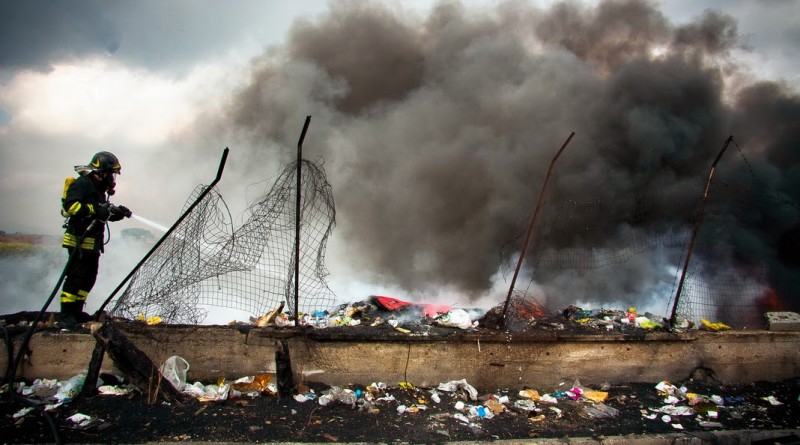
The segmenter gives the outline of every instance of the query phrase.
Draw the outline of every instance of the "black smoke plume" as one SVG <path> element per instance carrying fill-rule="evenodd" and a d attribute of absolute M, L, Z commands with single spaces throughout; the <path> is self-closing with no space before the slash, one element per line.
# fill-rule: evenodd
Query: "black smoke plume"
<path fill-rule="evenodd" d="M 768 268 L 762 279 L 796 308 L 798 304 L 798 249 L 798 206 L 800 188 L 800 99 L 797 92 L 777 82 L 749 81 L 741 73 L 732 54 L 744 49 L 733 17 L 710 10 L 686 25 L 673 25 L 653 2 L 642 0 L 609 0 L 590 7 L 567 1 L 542 10 L 523 2 L 505 2 L 492 9 L 472 10 L 457 2 L 440 3 L 425 18 L 380 2 L 344 1 L 332 3 L 327 14 L 295 23 L 285 45 L 271 48 L 253 62 L 251 77 L 229 104 L 225 118 L 209 127 L 235 135 L 249 149 L 242 153 L 251 173 L 263 159 L 291 160 L 304 116 L 314 116 L 305 146 L 307 157 L 323 157 L 335 195 L 338 221 L 336 235 L 345 241 L 349 266 L 365 279 L 390 283 L 415 292 L 447 285 L 473 298 L 486 292 L 504 261 L 499 252 L 524 229 L 554 153 L 572 131 L 577 133 L 552 176 L 553 190 L 562 198 L 608 202 L 601 218 L 558 225 L 535 241 L 539 246 L 612 248 L 628 207 L 615 207 L 619 197 L 637 190 L 655 190 L 651 210 L 655 223 L 632 229 L 660 233 L 689 230 L 712 162 L 730 134 L 736 139 L 719 166 L 718 188 L 757 190 L 771 199 L 732 200 L 722 209 L 735 225 L 718 264 L 758 263 Z M 596 274 L 582 280 L 577 272 L 532 276 L 556 295 L 558 286 L 605 289 L 609 298 L 646 292 L 665 272 L 651 260 L 631 264 L 623 274 Z M 587 239 L 576 229 L 587 225 L 596 229 L 606 237 Z M 562 299 L 579 299 L 581 295 L 561 291 Z"/>

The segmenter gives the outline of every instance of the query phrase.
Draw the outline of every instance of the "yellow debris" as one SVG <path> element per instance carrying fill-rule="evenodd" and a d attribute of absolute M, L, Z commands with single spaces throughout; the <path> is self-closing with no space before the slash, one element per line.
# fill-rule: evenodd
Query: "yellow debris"
<path fill-rule="evenodd" d="M 540 399 L 540 395 L 537 390 L 527 389 L 526 390 L 522 390 L 518 393 L 521 397 L 528 398 L 534 401 L 538 401 Z"/>
<path fill-rule="evenodd" d="M 595 402 L 604 402 L 608 396 L 608 392 L 603 391 L 599 391 L 587 390 L 581 396 L 585 398 L 591 400 Z"/>
<path fill-rule="evenodd" d="M 729 330 L 732 328 L 731 327 L 724 324 L 725 323 L 719 322 L 713 323 L 707 320 L 703 319 L 702 318 L 701 322 L 704 328 L 709 329 L 707 330 L 718 331 Z"/>

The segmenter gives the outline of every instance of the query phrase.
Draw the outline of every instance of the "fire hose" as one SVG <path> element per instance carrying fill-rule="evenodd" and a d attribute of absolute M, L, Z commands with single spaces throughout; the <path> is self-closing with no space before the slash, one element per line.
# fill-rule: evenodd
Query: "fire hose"
<path fill-rule="evenodd" d="M 8 365 L 6 373 L 7 392 L 15 396 L 18 396 L 14 390 L 14 384 L 18 367 L 23 357 L 26 353 L 28 349 L 28 345 L 35 331 L 36 327 L 61 287 L 67 272 L 71 259 L 78 250 L 84 239 L 98 224 L 105 224 L 110 216 L 115 215 L 120 215 L 123 217 L 130 217 L 133 212 L 122 206 L 118 207 L 109 202 L 106 206 L 108 210 L 108 216 L 105 220 L 97 219 L 92 220 L 89 225 L 77 241 L 75 246 L 71 249 L 66 263 L 52 292 L 32 322 L 24 337 L 19 350 L 14 358 L 13 344 L 7 332 L 4 328 L 6 339 L 6 346 L 8 350 Z M 61 440 L 56 427 L 52 419 L 47 412 L 41 411 L 43 416 L 53 432 L 55 443 L 60 444 Z M 38 404 L 26 398 L 19 396 L 24 402 L 38 407 Z"/>

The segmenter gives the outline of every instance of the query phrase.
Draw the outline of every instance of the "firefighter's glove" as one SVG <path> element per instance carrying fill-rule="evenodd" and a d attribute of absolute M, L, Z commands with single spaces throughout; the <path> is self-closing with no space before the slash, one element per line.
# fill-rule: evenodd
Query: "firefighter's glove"
<path fill-rule="evenodd" d="M 110 214 L 109 221 L 119 221 L 124 218 L 129 217 L 128 218 L 132 216 L 132 212 L 128 208 L 124 206 L 117 206 L 109 205 L 109 210 Z"/>
<path fill-rule="evenodd" d="M 107 203 L 103 203 L 95 207 L 94 219 L 104 222 L 110 219 L 113 214 L 111 210 L 113 206 Z"/>

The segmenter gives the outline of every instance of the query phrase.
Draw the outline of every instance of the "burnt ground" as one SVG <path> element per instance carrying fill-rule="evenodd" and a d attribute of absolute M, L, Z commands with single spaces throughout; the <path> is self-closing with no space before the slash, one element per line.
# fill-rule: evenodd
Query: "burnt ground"
<path fill-rule="evenodd" d="M 381 396 L 392 395 L 395 400 L 365 404 L 363 395 L 369 391 L 363 387 L 351 387 L 352 391 L 361 390 L 362 394 L 354 406 L 336 400 L 323 407 L 317 399 L 299 402 L 294 399 L 265 394 L 208 402 L 191 399 L 182 403 L 150 402 L 139 392 L 121 396 L 99 395 L 80 397 L 48 412 L 53 424 L 49 425 L 39 407 L 15 420 L 12 415 L 27 405 L 11 394 L 0 395 L 0 435 L 5 443 L 32 443 L 55 442 L 54 433 L 65 443 L 134 443 L 170 441 L 277 442 L 389 442 L 440 443 L 454 441 L 486 441 L 512 439 L 615 436 L 637 434 L 683 433 L 694 435 L 723 430 L 783 430 L 800 428 L 800 378 L 782 382 L 724 385 L 700 381 L 675 382 L 694 393 L 720 396 L 725 404 L 701 403 L 692 407 L 692 415 L 672 416 L 670 422 L 662 421 L 663 414 L 651 410 L 664 406 L 664 397 L 654 388 L 657 382 L 621 384 L 607 388 L 608 398 L 602 406 L 586 400 L 558 398 L 555 404 L 535 403 L 537 410 L 527 411 L 514 402 L 523 399 L 517 392 L 497 391 L 494 396 L 509 396 L 504 411 L 491 418 L 469 417 L 469 408 L 462 412 L 454 408 L 460 400 L 468 406 L 483 404 L 490 394 L 479 394 L 477 401 L 470 401 L 466 391 L 440 392 L 440 403 L 434 402 L 428 389 L 394 386 L 380 392 Z M 93 419 L 87 425 L 79 426 L 67 419 L 77 413 L 88 415 Z M 331 388 L 312 384 L 300 392 L 322 395 Z M 596 418 L 599 412 L 608 411 L 607 406 L 619 411 L 609 418 Z M 397 407 L 401 406 L 426 408 L 400 414 Z M 708 415 L 708 409 L 718 411 L 716 420 Z M 783 405 L 775 405 L 767 400 L 771 395 Z M 685 399 L 676 406 L 689 406 Z"/>
<path fill-rule="evenodd" d="M 748 384 L 723 384 L 700 371 L 683 382 L 669 382 L 679 389 L 671 406 L 656 387 L 660 382 L 634 382 L 603 387 L 582 387 L 576 382 L 567 382 L 559 388 L 531 388 L 542 395 L 547 394 L 556 398 L 549 403 L 524 397 L 519 391 L 499 390 L 478 393 L 475 401 L 464 386 L 452 392 L 439 390 L 437 402 L 431 388 L 420 388 L 397 382 L 387 382 L 388 387 L 375 388 L 358 385 L 338 389 L 311 382 L 291 388 L 291 394 L 277 395 L 277 382 L 255 394 L 205 402 L 192 397 L 168 402 L 161 398 L 154 401 L 138 390 L 124 395 L 83 395 L 45 412 L 45 405 L 53 402 L 54 389 L 25 398 L 4 390 L 0 395 L 0 437 L 3 443 L 133 443 L 186 441 L 201 442 L 383 442 L 433 443 L 543 438 L 596 437 L 682 433 L 698 437 L 725 431 L 792 431 L 783 435 L 783 443 L 800 440 L 800 376 L 783 382 L 759 382 Z M 514 329 L 555 330 L 587 334 L 609 330 L 607 323 L 595 323 L 595 315 L 573 308 Z M 605 402 L 595 402 L 570 391 L 576 386 L 585 393 L 594 390 L 608 393 Z M 480 407 L 495 412 L 493 417 L 480 417 L 470 413 Z M 78 413 L 90 417 L 82 426 L 68 419 Z M 674 407 L 685 410 L 685 415 L 669 415 L 661 411 Z M 319 401 L 332 394 L 345 394 L 324 405 Z M 105 375 L 105 381 L 127 389 L 126 382 L 110 382 L 114 377 Z M 634 335 L 638 332 L 629 326 L 612 327 Z M 34 407 L 28 414 L 20 414 L 25 407 Z M 303 402 L 296 400 L 297 395 L 309 398 Z M 492 321 L 484 317 L 484 326 Z M 458 401 L 466 406 L 460 411 Z M 426 324 L 424 329 L 437 329 Z M 376 328 L 389 329 L 386 324 Z"/>

